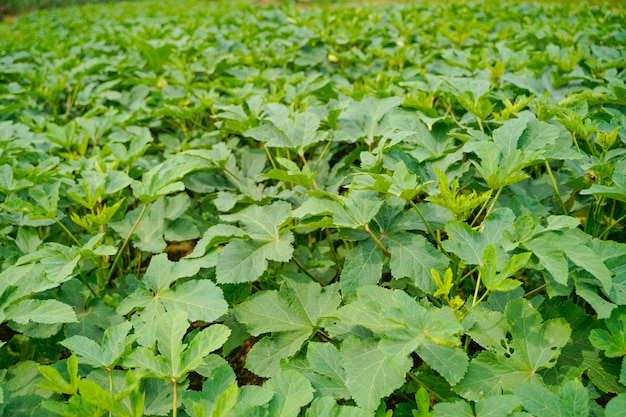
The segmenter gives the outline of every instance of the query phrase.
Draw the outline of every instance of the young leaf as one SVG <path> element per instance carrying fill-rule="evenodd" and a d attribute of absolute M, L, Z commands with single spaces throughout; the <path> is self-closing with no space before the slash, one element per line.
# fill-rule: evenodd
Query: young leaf
<path fill-rule="evenodd" d="M 264 338 L 254 346 L 249 355 L 247 363 L 250 369 L 263 376 L 270 376 L 278 370 L 281 358 L 288 358 L 296 352 L 307 338 L 319 326 L 322 319 L 333 314 L 340 302 L 337 285 L 331 285 L 323 288 L 318 284 L 314 282 L 303 283 L 287 280 L 281 287 L 279 291 L 264 291 L 237 306 L 235 310 L 235 315 L 240 322 L 246 325 L 252 335 L 257 335 L 265 333 L 273 333 L 271 338 Z M 272 360 L 263 359 L 259 352 L 271 352 L 274 348 Z"/>
<path fill-rule="evenodd" d="M 278 417 L 296 417 L 299 413 L 301 408 L 309 403 L 313 398 L 313 390 L 308 380 L 298 372 L 287 370 L 279 372 L 268 381 L 264 386 L 274 391 L 274 395 L 269 404 L 270 415 Z"/>
<path fill-rule="evenodd" d="M 108 328 L 104 331 L 104 335 L 101 346 L 92 340 L 83 336 L 73 336 L 61 342 L 61 344 L 77 355 L 79 362 L 93 366 L 102 368 L 113 369 L 124 354 L 128 352 L 131 346 L 137 339 L 137 335 L 128 335 L 132 327 L 131 323 L 125 321 L 115 326 Z"/>
<path fill-rule="evenodd" d="M 503 392 L 507 393 L 514 387 L 523 383 L 541 383 L 539 371 L 554 366 L 562 348 L 569 341 L 571 330 L 565 319 L 555 319 L 543 322 L 540 314 L 524 299 L 515 298 L 506 305 L 505 314 L 506 322 L 497 324 L 503 327 L 500 332 L 491 332 L 492 336 L 505 336 L 499 343 L 504 346 L 504 350 L 484 351 L 480 353 L 471 361 L 467 374 L 453 390 L 470 400 L 476 400 Z M 505 333 L 511 334 L 510 343 L 506 338 Z"/>
<path fill-rule="evenodd" d="M 590 334 L 589 339 L 595 348 L 603 351 L 606 356 L 610 358 L 626 356 L 626 314 L 622 313 L 623 309 L 622 308 L 613 311 L 610 318 L 604 320 L 607 330 L 601 329 L 593 329 Z"/>

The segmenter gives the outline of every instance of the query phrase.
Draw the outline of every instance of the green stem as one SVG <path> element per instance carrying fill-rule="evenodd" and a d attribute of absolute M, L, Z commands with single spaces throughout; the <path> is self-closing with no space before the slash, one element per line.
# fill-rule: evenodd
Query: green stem
<path fill-rule="evenodd" d="M 317 282 L 319 282 L 319 280 L 314 276 L 299 262 L 295 256 L 292 256 L 292 259 L 300 271 L 306 275 L 310 278 Z"/>
<path fill-rule="evenodd" d="M 172 378 L 171 381 L 173 385 L 173 394 L 172 413 L 172 417 L 177 417 L 177 382 L 175 378 Z"/>
<path fill-rule="evenodd" d="M 55 218 L 54 220 L 70 237 L 79 247 L 82 247 L 83 246 L 79 240 L 72 234 L 62 222 Z"/>
<path fill-rule="evenodd" d="M 365 224 L 364 231 L 373 239 L 376 244 L 383 252 L 388 258 L 391 258 L 391 254 L 382 243 L 374 234 L 370 229 L 369 224 Z"/>
<path fill-rule="evenodd" d="M 271 164 L 273 169 L 276 169 L 276 165 L 272 156 L 269 150 L 266 146 L 263 146 L 263 148 Z"/>
<path fill-rule="evenodd" d="M 331 142 L 332 141 L 327 141 L 327 143 L 325 147 L 320 155 L 317 160 L 313 168 L 313 170 L 316 170 L 323 157 L 324 157 L 330 146 Z"/>
<path fill-rule="evenodd" d="M 312 172 L 305 157 L 304 158 L 304 153 L 299 151 L 298 154 L 298 155 L 303 162 L 304 166 L 306 166 L 309 171 Z M 318 185 L 317 186 L 314 176 L 313 179 L 312 183 L 315 190 L 319 190 Z"/>
<path fill-rule="evenodd" d="M 145 203 L 144 204 L 141 211 L 137 219 L 128 234 L 118 252 L 110 268 L 105 281 L 104 285 L 107 285 L 110 281 L 112 275 L 117 264 L 133 233 L 134 233 L 147 209 L 148 205 L 149 204 Z"/>
<path fill-rule="evenodd" d="M 612 223 L 606 228 L 604 230 L 598 237 L 600 239 L 605 239 L 608 234 L 608 233 L 615 225 L 619 224 L 623 221 L 626 220 L 626 215 L 624 215 Z"/>
<path fill-rule="evenodd" d="M 503 187 L 501 187 L 497 190 L 496 194 L 492 200 L 492 202 L 485 214 L 485 218 L 487 218 L 493 210 L 498 199 L 503 189 Z"/>
<path fill-rule="evenodd" d="M 412 200 L 407 200 L 417 213 L 420 218 L 424 224 L 429 234 L 434 240 L 439 245 L 437 246 L 441 248 L 441 243 L 439 239 L 428 222 L 419 208 Z"/>
<path fill-rule="evenodd" d="M 113 395 L 113 386 L 112 369 L 110 368 L 106 368 L 107 374 L 108 372 L 109 386 L 109 391 L 112 397 Z M 112 417 L 112 411 L 109 411 L 109 417 Z"/>
<path fill-rule="evenodd" d="M 477 304 L 477 299 L 481 281 L 481 274 L 479 274 L 478 277 L 473 297 L 472 306 L 471 308 L 473 309 Z"/>
<path fill-rule="evenodd" d="M 408 372 L 408 376 L 422 387 L 425 389 L 430 393 L 440 402 L 444 402 L 446 400 L 445 399 L 434 391 L 428 386 L 418 379 L 412 372 Z"/>
<path fill-rule="evenodd" d="M 558 186 L 553 175 L 551 168 L 548 162 L 549 161 L 545 161 L 545 166 L 555 193 L 556 196 L 558 200 L 562 210 L 565 215 L 569 215 L 559 191 Z"/>

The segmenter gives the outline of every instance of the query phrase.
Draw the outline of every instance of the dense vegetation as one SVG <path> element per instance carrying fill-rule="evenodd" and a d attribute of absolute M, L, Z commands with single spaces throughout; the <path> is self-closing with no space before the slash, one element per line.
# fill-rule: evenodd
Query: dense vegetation
<path fill-rule="evenodd" d="M 58 10 L 21 16 L 0 43 L 0 369 L 0 406 L 5 416 L 365 416 L 595 416 L 618 417 L 626 407 L 626 17 L 620 9 L 607 7 L 472 3 L 352 8 L 265 8 L 230 4 L 167 2 L 161 8 L 145 3 Z"/>

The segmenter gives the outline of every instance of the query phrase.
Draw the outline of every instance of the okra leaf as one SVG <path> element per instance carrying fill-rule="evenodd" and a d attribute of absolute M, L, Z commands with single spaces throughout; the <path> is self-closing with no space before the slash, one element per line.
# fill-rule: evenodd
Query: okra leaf
<path fill-rule="evenodd" d="M 610 358 L 626 356 L 626 315 L 623 308 L 613 310 L 610 318 L 604 320 L 605 325 L 607 330 L 601 329 L 592 329 L 589 339 L 595 348 L 603 351 L 606 356 Z"/>
<path fill-rule="evenodd" d="M 113 369 L 122 356 L 129 352 L 130 348 L 139 335 L 128 335 L 132 327 L 130 322 L 126 321 L 112 327 L 107 328 L 104 332 L 104 336 L 101 344 L 83 336 L 73 336 L 61 342 L 61 344 L 77 355 L 78 361 L 95 367 Z"/>
<path fill-rule="evenodd" d="M 357 405 L 364 409 L 372 411 L 377 408 L 382 398 L 390 394 L 404 383 L 406 373 L 411 369 L 412 361 L 408 356 L 404 356 L 396 358 L 390 356 L 377 347 L 376 341 L 359 339 L 355 337 L 349 337 L 343 343 L 340 350 L 343 364 L 346 374 L 346 385 Z"/>
<path fill-rule="evenodd" d="M 313 389 L 307 379 L 296 371 L 287 370 L 279 372 L 263 385 L 275 392 L 269 403 L 270 415 L 278 417 L 296 417 L 299 413 L 302 407 L 308 404 L 313 398 Z"/>
<path fill-rule="evenodd" d="M 573 379 L 564 384 L 560 389 L 558 394 L 539 384 L 523 384 L 513 388 L 513 392 L 521 401 L 523 408 L 535 415 L 550 417 L 559 417 L 563 416 L 574 417 L 585 417 L 589 415 L 589 393 L 582 383 L 577 379 Z"/>

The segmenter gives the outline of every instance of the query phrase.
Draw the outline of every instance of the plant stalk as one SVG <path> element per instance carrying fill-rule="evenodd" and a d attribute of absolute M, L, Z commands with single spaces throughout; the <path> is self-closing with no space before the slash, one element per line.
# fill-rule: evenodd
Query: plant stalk
<path fill-rule="evenodd" d="M 110 268 L 105 281 L 104 285 L 106 286 L 110 281 L 112 275 L 121 255 L 126 247 L 132 235 L 135 231 L 138 225 L 146 211 L 148 206 L 145 202 L 140 213 L 119 250 Z"/>

